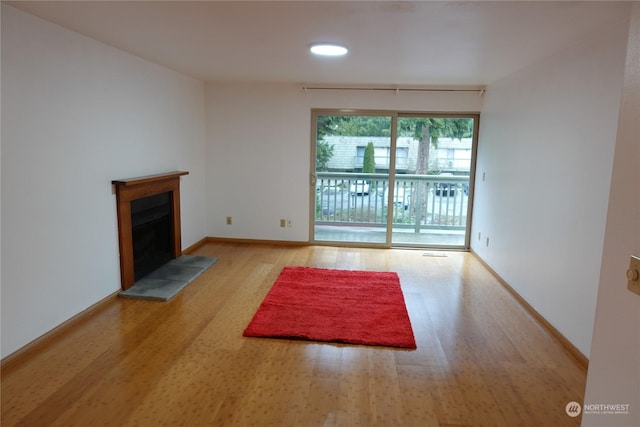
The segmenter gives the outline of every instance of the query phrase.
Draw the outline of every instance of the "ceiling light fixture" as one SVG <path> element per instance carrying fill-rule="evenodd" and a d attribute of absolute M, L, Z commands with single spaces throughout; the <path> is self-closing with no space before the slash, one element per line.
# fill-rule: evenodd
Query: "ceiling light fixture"
<path fill-rule="evenodd" d="M 344 46 L 339 44 L 331 43 L 315 43 L 310 46 L 310 50 L 313 54 L 317 55 L 326 56 L 341 56 L 346 54 L 349 50 Z"/>

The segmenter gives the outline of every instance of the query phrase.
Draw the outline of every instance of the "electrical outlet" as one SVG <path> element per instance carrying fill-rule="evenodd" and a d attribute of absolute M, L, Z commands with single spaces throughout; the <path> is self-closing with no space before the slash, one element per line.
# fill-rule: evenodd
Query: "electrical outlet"
<path fill-rule="evenodd" d="M 232 225 L 232 218 L 231 216 L 227 216 L 226 219 L 226 224 L 228 225 Z"/>
<path fill-rule="evenodd" d="M 290 219 L 288 219 L 286 223 L 289 228 L 293 226 L 292 220 Z"/>
<path fill-rule="evenodd" d="M 629 267 L 626 274 L 628 280 L 627 287 L 630 291 L 640 295 L 640 258 L 631 255 Z"/>
<path fill-rule="evenodd" d="M 280 219 L 280 227 L 284 227 L 283 228 L 286 226 L 286 220 L 284 219 Z"/>

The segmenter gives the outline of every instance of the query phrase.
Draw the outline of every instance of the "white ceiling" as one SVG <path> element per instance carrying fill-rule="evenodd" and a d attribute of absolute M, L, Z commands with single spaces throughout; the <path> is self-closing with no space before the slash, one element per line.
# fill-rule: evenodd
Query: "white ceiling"
<path fill-rule="evenodd" d="M 439 86 L 454 87 L 468 86 L 481 87 L 499 79 L 539 59 L 576 44 L 595 33 L 624 22 L 629 12 L 629 4 L 622 2 L 526 2 L 349 1 L 107 1 L 35 2 L 8 2 L 13 6 L 146 59 L 205 81 L 234 81 L 291 82 L 351 85 Z M 318 41 L 332 41 L 347 45 L 351 51 L 346 57 L 323 59 L 311 56 L 307 45 Z"/>

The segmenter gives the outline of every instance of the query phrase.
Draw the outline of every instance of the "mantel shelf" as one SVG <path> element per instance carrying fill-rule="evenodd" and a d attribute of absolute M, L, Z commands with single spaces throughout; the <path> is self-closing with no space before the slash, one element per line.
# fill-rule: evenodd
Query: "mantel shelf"
<path fill-rule="evenodd" d="M 123 186 L 127 186 L 144 184 L 159 181 L 176 178 L 190 173 L 187 171 L 174 171 L 165 173 L 145 176 L 125 179 L 115 180 L 112 181 L 112 184 Z"/>

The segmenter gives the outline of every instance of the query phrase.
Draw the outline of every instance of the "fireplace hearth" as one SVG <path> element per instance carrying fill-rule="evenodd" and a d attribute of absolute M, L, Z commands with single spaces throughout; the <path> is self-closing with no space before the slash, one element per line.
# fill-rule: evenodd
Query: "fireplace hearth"
<path fill-rule="evenodd" d="M 130 288 L 138 280 L 170 260 L 181 256 L 180 193 L 179 189 L 180 177 L 189 173 L 184 171 L 177 171 L 163 174 L 112 181 L 115 187 L 118 217 L 118 229 L 120 256 L 121 284 L 123 290 Z"/>

